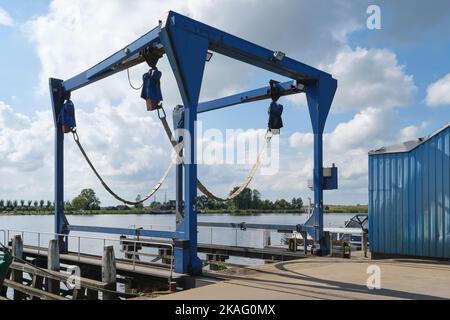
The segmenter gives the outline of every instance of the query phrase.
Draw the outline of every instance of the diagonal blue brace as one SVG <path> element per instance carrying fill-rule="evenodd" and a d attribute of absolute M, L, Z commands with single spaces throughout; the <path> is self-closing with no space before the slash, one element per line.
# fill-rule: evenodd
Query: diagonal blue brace
<path fill-rule="evenodd" d="M 196 131 L 195 124 L 197 120 L 197 110 L 205 66 L 208 47 L 208 41 L 205 39 L 179 28 L 176 20 L 174 16 L 167 20 L 160 33 L 160 38 L 173 71 L 179 88 L 185 109 L 184 118 L 184 131 L 190 133 L 190 137 L 184 137 L 184 157 L 185 161 L 184 168 L 184 219 L 178 227 L 177 231 L 184 234 L 184 238 L 175 240 L 175 271 L 182 273 L 200 274 L 202 270 L 202 263 L 197 254 L 197 182 L 196 145 Z"/>

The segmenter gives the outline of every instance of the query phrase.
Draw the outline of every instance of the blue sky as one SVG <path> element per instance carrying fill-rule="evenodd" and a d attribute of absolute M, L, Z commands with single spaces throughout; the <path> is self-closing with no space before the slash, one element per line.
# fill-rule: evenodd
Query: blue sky
<path fill-rule="evenodd" d="M 38 96 L 34 89 L 38 80 L 38 75 L 41 68 L 39 59 L 36 53 L 34 46 L 29 42 L 20 25 L 27 22 L 32 17 L 47 12 L 49 1 L 38 0 L 24 1 L 13 1 L 1 0 L 0 6 L 6 10 L 16 22 L 17 26 L 11 27 L 0 26 L 0 39 L 2 39 L 2 58 L 0 62 L 0 67 L 2 71 L 2 77 L 0 89 L 0 95 L 3 101 L 14 106 L 18 111 L 30 114 L 34 111 L 30 104 L 31 100 L 38 105 L 42 105 L 47 101 L 47 97 Z"/>
<path fill-rule="evenodd" d="M 52 134 L 50 108 L 46 82 L 49 76 L 64 78 L 73 75 L 99 61 L 155 26 L 165 10 L 173 9 L 273 49 L 285 51 L 289 56 L 332 73 L 339 81 L 338 95 L 327 123 L 325 142 L 325 164 L 337 163 L 341 170 L 341 189 L 326 194 L 327 203 L 367 203 L 367 150 L 427 135 L 450 121 L 450 81 L 445 78 L 450 72 L 450 5 L 445 1 L 433 1 L 425 6 L 419 1 L 352 1 L 343 3 L 338 1 L 286 1 L 286 8 L 273 13 L 272 4 L 243 1 L 239 11 L 234 1 L 168 1 L 162 4 L 154 1 L 137 1 L 127 7 L 128 1 L 88 1 L 0 0 L 0 7 L 13 20 L 13 24 L 0 23 L 1 55 L 0 108 L 0 139 L 4 140 L 0 153 L 5 160 L 0 161 L 0 181 L 16 182 L 16 187 L 0 188 L 0 198 L 26 197 L 52 199 Z M 145 113 L 138 95 L 129 89 L 125 73 L 74 94 L 80 128 L 89 143 L 95 161 L 103 166 L 106 177 L 118 186 L 118 190 L 131 197 L 145 189 L 162 171 L 169 151 L 154 115 Z M 306 199 L 309 194 L 306 183 L 311 167 L 310 122 L 304 99 L 300 98 L 281 100 L 286 108 L 281 145 L 281 172 L 278 176 L 257 178 L 254 183 L 266 198 L 301 196 Z M 206 68 L 203 96 L 209 98 L 266 85 L 270 79 L 283 79 L 215 55 Z M 199 116 L 206 128 L 217 128 L 223 131 L 229 128 L 253 129 L 264 128 L 267 122 L 266 103 L 254 103 Z M 95 187 L 105 204 L 115 204 L 113 200 L 104 194 L 68 141 L 67 198 L 71 198 L 84 187 Z M 199 171 L 217 192 L 224 194 L 245 176 L 246 168 L 220 168 L 204 167 Z M 163 86 L 167 109 L 180 102 L 167 63 L 162 61 L 164 71 Z M 381 7 L 382 30 L 369 30 L 366 26 L 368 4 L 377 4 Z M 136 84 L 145 67 L 130 70 Z M 136 121 L 139 125 L 132 127 L 123 127 L 125 121 Z M 174 183 L 168 182 L 167 188 L 170 197 Z M 128 119 L 120 118 L 124 112 L 131 112 Z M 11 120 L 21 125 L 11 125 Z"/>

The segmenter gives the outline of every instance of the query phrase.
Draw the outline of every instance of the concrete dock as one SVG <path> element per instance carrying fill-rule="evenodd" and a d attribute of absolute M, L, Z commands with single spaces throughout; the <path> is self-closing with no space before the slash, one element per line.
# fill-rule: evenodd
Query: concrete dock
<path fill-rule="evenodd" d="M 374 260 L 357 257 L 351 259 L 327 258 L 312 257 L 304 259 L 261 266 L 232 269 L 219 273 L 215 273 L 215 277 L 219 277 L 224 280 L 213 284 L 160 297 L 157 299 L 180 300 L 250 300 L 254 299 L 269 300 L 305 300 L 316 299 L 323 300 L 336 299 L 340 300 L 405 299 L 450 299 L 450 262 L 436 262 L 413 260 Z M 367 281 L 370 276 L 367 269 L 372 266 L 378 266 L 381 273 L 381 289 L 368 290 Z"/>

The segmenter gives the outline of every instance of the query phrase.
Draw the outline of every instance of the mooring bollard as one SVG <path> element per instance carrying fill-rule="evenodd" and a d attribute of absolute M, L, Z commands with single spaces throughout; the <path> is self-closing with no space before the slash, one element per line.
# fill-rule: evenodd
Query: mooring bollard
<path fill-rule="evenodd" d="M 362 248 L 364 253 L 364 257 L 367 258 L 368 258 L 368 232 L 364 231 L 363 235 L 362 236 Z"/>
<path fill-rule="evenodd" d="M 294 252 L 296 252 L 298 248 L 297 245 L 298 245 L 297 240 L 299 240 L 295 237 L 291 238 L 290 237 L 288 245 L 289 247 L 289 251 Z"/>
<path fill-rule="evenodd" d="M 106 289 L 110 290 L 115 291 L 117 290 L 116 283 L 117 274 L 116 269 L 116 264 L 114 250 L 114 246 L 105 246 L 103 251 L 102 264 L 102 282 L 107 283 Z M 116 294 L 111 292 L 103 292 L 103 300 L 113 300 L 117 299 Z"/>
<path fill-rule="evenodd" d="M 13 239 L 12 240 L 12 252 L 14 257 L 19 259 L 23 259 L 23 244 L 22 237 L 19 235 L 15 235 Z M 12 280 L 20 284 L 23 284 L 23 274 L 22 272 L 17 270 L 13 270 L 12 273 Z M 22 293 L 16 290 L 14 290 L 14 300 L 20 300 L 25 299 L 25 295 Z"/>
<path fill-rule="evenodd" d="M 269 230 L 264 230 L 263 233 L 263 246 L 264 248 L 267 247 L 271 246 L 271 231 Z"/>
<path fill-rule="evenodd" d="M 58 240 L 56 239 L 52 239 L 49 243 L 48 256 L 47 267 L 49 270 L 56 271 L 60 271 L 60 260 L 59 247 Z M 48 292 L 59 295 L 60 291 L 60 281 L 47 278 L 46 279 L 46 288 Z"/>
<path fill-rule="evenodd" d="M 308 239 L 308 233 L 306 232 L 301 232 L 301 234 L 303 241 L 303 254 L 307 255 Z"/>

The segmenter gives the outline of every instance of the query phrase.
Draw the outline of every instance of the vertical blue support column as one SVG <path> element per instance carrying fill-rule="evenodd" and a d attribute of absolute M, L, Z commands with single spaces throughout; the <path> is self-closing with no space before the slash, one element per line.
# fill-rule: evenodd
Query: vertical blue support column
<path fill-rule="evenodd" d="M 176 166 L 176 224 L 177 228 L 182 223 L 184 215 L 183 210 L 183 163 L 177 163 Z M 175 138 L 178 143 L 182 143 L 183 139 L 183 135 L 181 131 L 184 129 L 184 106 L 177 106 L 173 112 L 173 125 L 175 133 Z M 183 158 L 183 151 L 181 150 L 179 155 Z"/>
<path fill-rule="evenodd" d="M 67 221 L 64 215 L 64 134 L 62 130 L 62 126 L 58 124 L 58 117 L 61 111 L 63 104 L 63 93 L 62 80 L 54 79 L 50 79 L 50 92 L 53 112 L 55 129 L 55 201 L 54 211 L 55 209 L 54 232 L 58 234 L 68 234 L 67 225 Z M 59 237 L 60 250 L 65 253 L 68 248 L 67 238 Z"/>
<path fill-rule="evenodd" d="M 177 164 L 176 167 L 176 225 L 177 227 L 182 223 L 184 214 L 183 213 L 183 165 L 181 164 Z"/>
<path fill-rule="evenodd" d="M 185 149 L 183 154 L 185 162 L 184 167 L 184 217 L 177 229 L 184 237 L 175 240 L 175 259 L 174 263 L 175 271 L 181 273 L 200 274 L 202 270 L 202 263 L 197 254 L 197 175 L 196 152 L 196 131 L 197 109 L 209 42 L 207 40 L 178 27 L 176 17 L 169 15 L 165 25 L 161 30 L 160 38 L 173 71 L 179 88 L 185 109 L 184 128 L 191 137 L 184 136 Z"/>
<path fill-rule="evenodd" d="M 307 100 L 311 118 L 314 135 L 314 172 L 313 176 L 314 186 L 314 211 L 312 217 L 305 223 L 305 229 L 320 245 L 320 255 L 327 255 L 329 252 L 328 242 L 323 231 L 323 167 L 323 134 L 326 121 L 337 87 L 337 81 L 330 76 L 326 75 L 322 75 L 318 81 L 306 87 Z"/>

